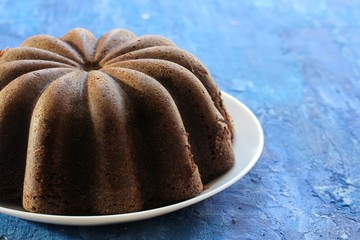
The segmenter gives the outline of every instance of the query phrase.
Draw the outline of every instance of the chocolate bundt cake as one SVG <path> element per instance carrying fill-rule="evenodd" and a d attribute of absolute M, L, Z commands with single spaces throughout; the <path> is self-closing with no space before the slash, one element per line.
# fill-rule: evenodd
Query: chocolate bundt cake
<path fill-rule="evenodd" d="M 24 210 L 39 213 L 77 215 L 127 213 L 162 206 L 194 197 L 203 190 L 203 185 L 229 170 L 234 162 L 232 143 L 233 130 L 231 120 L 223 106 L 219 90 L 207 70 L 194 56 L 176 47 L 171 41 L 156 35 L 137 37 L 127 30 L 117 29 L 108 32 L 99 39 L 85 29 L 74 29 L 59 39 L 46 35 L 36 35 L 25 40 L 20 47 L 5 49 L 0 54 L 0 199 L 22 199 Z"/>

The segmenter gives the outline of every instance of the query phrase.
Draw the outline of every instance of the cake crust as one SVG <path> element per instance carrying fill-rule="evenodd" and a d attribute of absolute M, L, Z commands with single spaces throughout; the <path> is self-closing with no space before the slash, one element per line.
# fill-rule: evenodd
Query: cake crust
<path fill-rule="evenodd" d="M 0 52 L 0 200 L 22 198 L 24 209 L 32 212 L 52 214 L 81 215 L 126 213 L 172 204 L 196 196 L 203 190 L 203 186 L 230 169 L 235 161 L 232 146 L 233 128 L 232 121 L 222 103 L 221 94 L 206 67 L 193 55 L 176 47 L 174 43 L 163 37 L 155 35 L 136 36 L 126 29 L 113 29 L 98 39 L 89 31 L 77 27 L 59 39 L 48 35 L 38 35 L 28 38 L 17 48 L 10 48 Z"/>

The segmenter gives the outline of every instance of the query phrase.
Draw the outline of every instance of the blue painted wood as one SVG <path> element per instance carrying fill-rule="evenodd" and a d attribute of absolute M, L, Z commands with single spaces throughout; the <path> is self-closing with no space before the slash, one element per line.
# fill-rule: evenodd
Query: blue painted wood
<path fill-rule="evenodd" d="M 149 1 L 145 0 L 127 1 L 64 0 L 60 1 L 45 0 L 29 1 L 1 0 L 0 5 L 0 48 L 17 46 L 27 37 L 40 32 L 60 36 L 70 29 L 78 26 L 87 28 L 99 36 L 110 29 L 120 27 L 129 29 L 140 35 L 150 33 L 162 34 L 176 42 L 179 46 L 197 55 L 209 68 L 222 90 L 230 93 L 246 104 L 257 114 L 264 128 L 266 144 L 262 157 L 251 172 L 229 189 L 199 204 L 158 218 L 134 223 L 99 227 L 69 227 L 34 223 L 0 214 L 0 239 L 35 239 L 58 238 L 63 239 L 120 238 L 143 239 L 151 238 L 164 239 L 360 239 L 360 120 L 360 5 L 358 1 L 345 0 L 341 1 L 307 0 L 299 1 L 281 0 L 227 1 L 213 0 L 200 3 L 192 0 L 176 1 Z"/>

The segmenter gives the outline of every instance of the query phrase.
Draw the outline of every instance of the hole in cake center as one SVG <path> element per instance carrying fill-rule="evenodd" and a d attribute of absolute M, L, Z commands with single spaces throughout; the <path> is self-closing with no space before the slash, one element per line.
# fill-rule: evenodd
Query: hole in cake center
<path fill-rule="evenodd" d="M 98 63 L 87 63 L 83 65 L 83 68 L 84 70 L 89 72 L 93 70 L 98 70 L 102 68 Z"/>

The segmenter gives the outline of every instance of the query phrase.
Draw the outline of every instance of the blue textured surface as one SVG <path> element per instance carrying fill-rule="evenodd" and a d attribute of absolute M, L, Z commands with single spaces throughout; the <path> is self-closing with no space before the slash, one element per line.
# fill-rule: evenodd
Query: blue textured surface
<path fill-rule="evenodd" d="M 58 238 L 67 239 L 118 238 L 145 239 L 149 238 L 164 239 L 360 239 L 360 120 L 360 2 L 351 0 L 335 1 L 310 0 L 298 1 L 273 0 L 235 1 L 166 1 L 158 2 L 142 0 L 132 1 L 78 1 L 68 0 L 58 1 L 46 0 L 29 2 L 9 0 L 0 2 L 0 49 L 19 45 L 24 39 L 34 34 L 45 33 L 60 36 L 73 27 L 85 27 L 99 36 L 108 30 L 120 27 L 129 29 L 139 35 L 150 33 L 162 34 L 171 39 L 181 47 L 198 56 L 210 70 L 221 89 L 231 94 L 249 106 L 259 118 L 264 128 L 265 136 L 265 147 L 262 157 L 251 172 L 233 186 L 212 198 L 190 207 L 158 218 L 127 224 L 97 227 L 69 227 L 34 223 L 0 214 L 0 239 L 35 239 Z"/>

